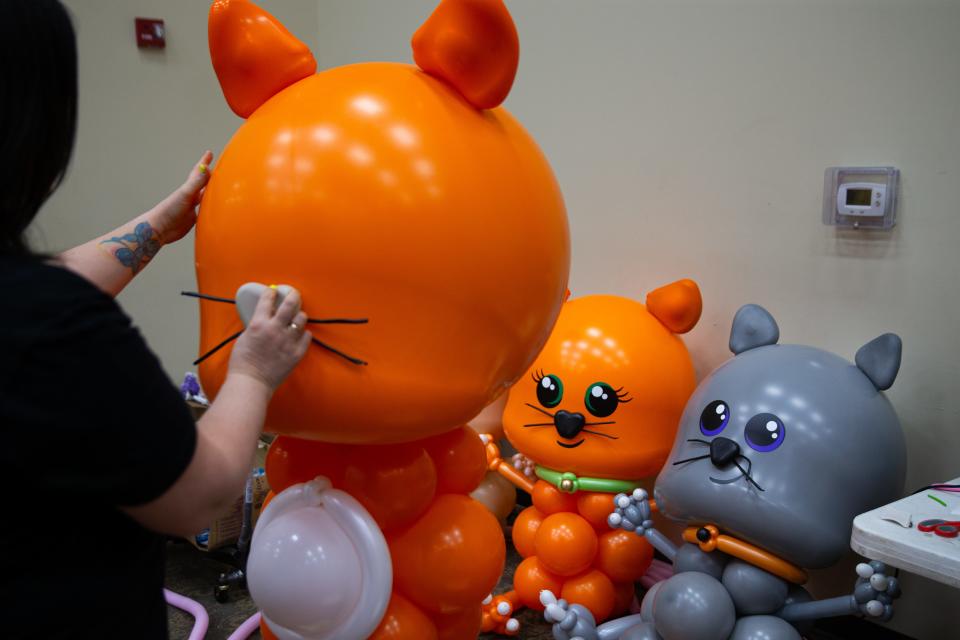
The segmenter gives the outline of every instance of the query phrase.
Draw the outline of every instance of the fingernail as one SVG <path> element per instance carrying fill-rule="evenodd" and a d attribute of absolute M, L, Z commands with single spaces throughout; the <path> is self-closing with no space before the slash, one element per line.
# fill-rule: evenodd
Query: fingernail
<path fill-rule="evenodd" d="M 199 173 L 204 174 L 207 172 L 208 168 L 206 164 L 202 163 L 198 164 L 198 169 Z"/>

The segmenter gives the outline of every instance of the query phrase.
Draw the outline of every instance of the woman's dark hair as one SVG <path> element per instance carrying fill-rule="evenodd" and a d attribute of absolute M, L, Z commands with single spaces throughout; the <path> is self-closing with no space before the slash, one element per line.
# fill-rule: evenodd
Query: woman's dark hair
<path fill-rule="evenodd" d="M 61 182 L 68 166 L 74 142 L 77 113 L 77 66 L 76 39 L 69 15 L 58 0 L 3 0 L 0 6 L 0 118 L 0 254 L 25 254 L 29 252 L 22 235 L 43 204 Z"/>

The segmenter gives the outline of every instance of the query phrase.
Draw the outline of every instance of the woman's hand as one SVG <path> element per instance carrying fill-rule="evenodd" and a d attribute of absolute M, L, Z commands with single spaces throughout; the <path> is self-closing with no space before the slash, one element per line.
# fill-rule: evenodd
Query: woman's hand
<path fill-rule="evenodd" d="M 160 497 L 145 505 L 124 507 L 125 511 L 144 526 L 156 531 L 186 537 L 192 536 L 235 503 L 249 474 L 257 439 L 263 428 L 268 405 L 273 392 L 302 358 L 310 343 L 310 334 L 304 330 L 307 318 L 300 310 L 300 294 L 294 290 L 277 306 L 277 291 L 269 287 L 261 297 L 246 329 L 234 345 L 227 378 L 210 407 L 198 423 L 196 450 L 189 465 L 179 479 Z"/>
<path fill-rule="evenodd" d="M 276 305 L 277 291 L 269 287 L 261 296 L 253 315 L 245 330 L 234 346 L 229 365 L 229 375 L 246 375 L 263 383 L 271 393 L 281 384 L 306 353 L 311 341 L 311 335 L 305 331 L 307 316 L 300 309 L 300 293 L 293 289 L 278 306 Z"/>
<path fill-rule="evenodd" d="M 191 171 L 186 180 L 180 187 L 151 210 L 151 222 L 162 244 L 172 243 L 184 237 L 193 227 L 197 218 L 196 208 L 199 204 L 206 186 L 210 178 L 210 164 L 213 159 L 212 151 L 206 151 Z"/>

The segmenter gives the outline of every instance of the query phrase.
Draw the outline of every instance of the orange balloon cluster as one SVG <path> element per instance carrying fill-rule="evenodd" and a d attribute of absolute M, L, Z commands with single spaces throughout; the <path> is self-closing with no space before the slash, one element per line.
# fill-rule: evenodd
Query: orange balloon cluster
<path fill-rule="evenodd" d="M 514 573 L 514 593 L 504 596 L 509 602 L 541 610 L 540 593 L 543 589 L 589 608 L 598 622 L 629 609 L 633 596 L 633 583 L 644 575 L 653 559 L 653 549 L 646 540 L 631 533 L 609 529 L 607 518 L 614 508 L 613 495 L 658 472 L 668 454 L 682 410 L 695 385 L 693 365 L 679 334 L 691 330 L 701 315 L 701 297 L 696 283 L 683 279 L 649 293 L 645 304 L 614 296 L 590 296 L 566 302 L 551 337 L 525 377 L 511 389 L 503 417 L 504 430 L 513 447 L 536 464 L 540 479 L 530 488 L 533 504 L 517 517 L 512 532 L 514 546 L 525 559 Z M 488 615 L 488 630 L 504 631 L 502 623 Z M 516 481 L 516 474 L 509 468 L 503 475 Z M 490 468 L 504 469 L 499 462 Z"/>
<path fill-rule="evenodd" d="M 272 399 L 264 428 L 278 434 L 265 464 L 275 494 L 321 475 L 357 499 L 383 530 L 392 556 L 395 590 L 374 639 L 460 640 L 475 636 L 481 625 L 481 603 L 502 573 L 505 549 L 498 520 L 466 493 L 476 490 L 486 470 L 484 448 L 475 433 L 461 427 L 523 374 L 547 339 L 564 299 L 571 254 L 563 199 L 545 157 L 524 128 L 500 105 L 512 86 L 520 53 L 516 29 L 502 0 L 444 0 L 412 39 L 416 64 L 364 63 L 320 71 L 307 47 L 268 14 L 246 0 L 215 0 L 210 12 L 209 33 L 212 60 L 228 104 L 246 120 L 225 149 L 205 191 L 196 231 L 196 268 L 200 293 L 225 299 L 246 282 L 289 285 L 300 291 L 315 344 Z M 215 349 L 243 328 L 234 306 L 209 298 L 201 300 L 201 354 L 200 376 L 207 393 L 215 396 L 226 377 L 231 347 Z"/>
<path fill-rule="evenodd" d="M 466 495 L 478 486 L 485 473 L 485 453 L 477 434 L 466 426 L 444 434 L 416 442 L 384 446 L 334 445 L 285 436 L 276 437 L 266 457 L 267 476 L 275 493 L 328 472 L 334 487 L 350 492 L 367 510 L 385 533 L 394 565 L 395 593 L 375 638 L 459 638 L 464 625 L 479 629 L 480 601 L 489 594 L 503 570 L 505 554 L 502 530 L 496 518 L 480 503 Z"/>
<path fill-rule="evenodd" d="M 613 509 L 612 495 L 607 493 L 584 493 L 578 497 L 560 492 L 546 482 L 539 481 L 535 487 L 534 505 L 519 513 L 512 530 L 513 545 L 525 560 L 517 567 L 514 578 L 514 589 L 521 605 L 542 611 L 539 592 L 546 589 L 570 601 L 585 605 L 599 621 L 627 610 L 632 600 L 634 582 L 645 574 L 653 558 L 653 547 L 643 539 L 631 533 L 609 529 L 605 518 Z M 606 510 L 602 522 L 596 516 L 605 502 Z"/>

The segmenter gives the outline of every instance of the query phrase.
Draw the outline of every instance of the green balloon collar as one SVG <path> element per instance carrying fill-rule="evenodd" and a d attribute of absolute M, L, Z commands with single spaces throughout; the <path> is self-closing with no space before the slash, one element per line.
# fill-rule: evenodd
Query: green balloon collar
<path fill-rule="evenodd" d="M 538 477 L 556 487 L 559 491 L 572 494 L 581 491 L 611 493 L 629 493 L 640 486 L 639 481 L 621 480 L 603 478 L 579 477 L 571 472 L 560 472 L 536 464 L 535 472 Z"/>

